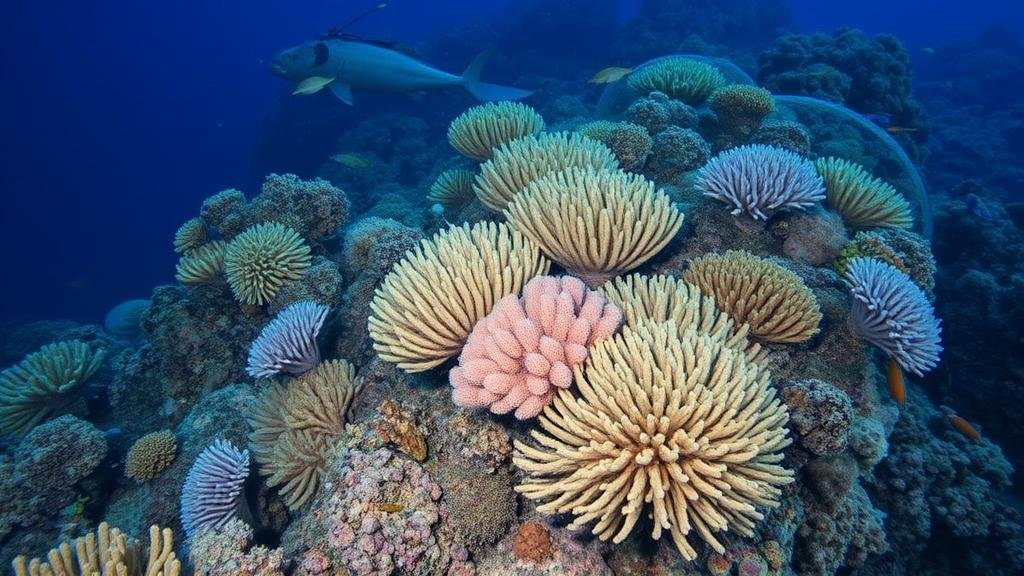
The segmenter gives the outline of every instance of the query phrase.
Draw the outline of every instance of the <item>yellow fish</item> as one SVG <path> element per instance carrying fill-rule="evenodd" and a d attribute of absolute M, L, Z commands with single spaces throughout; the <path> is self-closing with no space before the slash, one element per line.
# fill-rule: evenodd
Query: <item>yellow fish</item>
<path fill-rule="evenodd" d="M 335 77 L 330 77 L 312 76 L 301 81 L 292 93 L 292 95 L 310 95 L 316 93 L 335 80 Z"/>
<path fill-rule="evenodd" d="M 618 67 L 607 67 L 597 72 L 588 82 L 596 84 L 608 84 L 619 80 L 631 73 L 633 70 L 632 68 Z"/>
<path fill-rule="evenodd" d="M 370 162 L 360 155 L 355 153 L 340 153 L 331 157 L 332 160 L 344 166 L 352 168 L 362 169 L 366 169 L 371 166 Z"/>
<path fill-rule="evenodd" d="M 947 418 L 953 427 L 966 437 L 973 442 L 979 442 L 982 437 L 980 433 L 970 422 L 956 414 L 951 414 L 947 413 Z"/>
<path fill-rule="evenodd" d="M 904 407 L 906 396 L 906 392 L 904 378 L 903 374 L 899 365 L 895 359 L 890 359 L 888 364 L 887 375 L 888 385 L 890 394 L 900 407 Z"/>

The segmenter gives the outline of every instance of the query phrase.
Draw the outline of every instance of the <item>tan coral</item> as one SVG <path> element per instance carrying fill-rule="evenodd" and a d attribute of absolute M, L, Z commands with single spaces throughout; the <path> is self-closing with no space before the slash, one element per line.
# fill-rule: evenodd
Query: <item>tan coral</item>
<path fill-rule="evenodd" d="M 136 540 L 126 537 L 119 529 L 110 527 L 107 522 L 102 522 L 95 533 L 90 533 L 71 542 L 64 542 L 57 548 L 50 551 L 45 561 L 38 558 L 27 561 L 26 556 L 19 556 L 12 562 L 16 576 L 179 576 L 183 571 L 174 551 L 173 531 L 169 528 L 160 529 L 156 525 L 150 526 L 150 543 L 147 562 L 143 567 L 141 546 Z"/>
<path fill-rule="evenodd" d="M 233 239 L 228 245 L 224 257 L 224 270 L 229 284 L 237 300 L 250 305 L 263 305 L 270 301 L 284 285 L 298 279 L 311 263 L 310 248 L 294 229 L 276 222 L 270 222 L 252 226 Z"/>
<path fill-rule="evenodd" d="M 572 168 L 550 174 L 532 183 L 509 204 L 504 213 L 508 222 L 540 246 L 544 253 L 592 287 L 643 264 L 668 244 L 682 225 L 683 216 L 662 190 L 655 191 L 654 184 L 642 176 L 618 171 Z"/>
<path fill-rule="evenodd" d="M 382 359 L 396 364 L 407 372 L 418 372 L 433 368 L 459 353 L 474 324 L 489 312 L 495 303 L 507 294 L 518 293 L 530 278 L 547 272 L 550 264 L 537 247 L 523 235 L 504 224 L 483 221 L 473 226 L 451 227 L 422 242 L 395 265 L 375 292 L 368 324 L 375 350 Z"/>
<path fill-rule="evenodd" d="M 862 166 L 854 162 L 833 157 L 818 158 L 814 165 L 826 186 L 826 201 L 830 209 L 840 214 L 844 223 L 851 228 L 881 227 L 886 228 L 909 228 L 914 224 L 910 204 L 893 186 L 873 176 Z"/>
<path fill-rule="evenodd" d="M 749 324 L 752 338 L 774 343 L 799 343 L 808 340 L 818 332 L 822 315 L 814 294 L 796 274 L 769 260 L 755 256 L 745 251 L 729 251 L 723 254 L 709 254 L 694 260 L 684 275 L 684 280 L 699 287 L 702 292 L 713 295 L 719 307 L 733 318 L 735 322 Z"/>
<path fill-rule="evenodd" d="M 393 444 L 402 452 L 421 463 L 427 458 L 427 444 L 423 430 L 417 424 L 415 414 L 410 410 L 391 400 L 385 400 L 378 408 L 380 418 L 373 421 L 374 428 L 383 442 Z"/>
<path fill-rule="evenodd" d="M 477 196 L 484 205 L 496 211 L 502 211 L 516 194 L 526 188 L 528 184 L 548 174 L 573 167 L 614 170 L 619 167 L 613 151 L 603 144 L 578 133 L 563 133 L 543 133 L 514 140 L 498 148 L 492 159 L 481 165 L 481 172 L 476 177 L 474 187 Z"/>
<path fill-rule="evenodd" d="M 576 393 L 563 389 L 539 417 L 540 429 L 531 432 L 532 442 L 517 441 L 514 462 L 525 474 L 516 491 L 541 503 L 537 509 L 544 514 L 572 514 L 571 528 L 593 524 L 592 532 L 602 540 L 623 541 L 642 517 L 653 517 L 652 537 L 658 540 L 666 529 L 684 558 L 692 561 L 698 554 L 688 538 L 693 531 L 719 553 L 725 549 L 717 534 L 729 531 L 750 537 L 765 508 L 779 506 L 780 486 L 794 481 L 792 472 L 781 465 L 783 450 L 790 442 L 785 428 L 789 412 L 776 396 L 767 372 L 718 341 L 691 330 L 681 333 L 672 321 L 624 328 L 621 334 L 596 344 L 586 364 L 576 368 Z"/>
<path fill-rule="evenodd" d="M 205 224 L 200 218 L 192 218 L 181 225 L 176 232 L 174 240 L 174 251 L 180 254 L 186 253 L 199 247 L 206 243 L 208 236 Z"/>
<path fill-rule="evenodd" d="M 178 282 L 185 285 L 198 285 L 212 283 L 223 276 L 224 260 L 227 245 L 225 241 L 216 240 L 198 247 L 181 256 L 177 265 L 175 277 Z"/>
<path fill-rule="evenodd" d="M 473 183 L 476 174 L 468 170 L 458 169 L 452 169 L 442 172 L 431 186 L 428 196 L 428 200 L 433 203 L 438 203 L 446 207 L 459 207 L 468 203 L 474 198 Z"/>
<path fill-rule="evenodd" d="M 145 434 L 134 443 L 127 454 L 125 468 L 125 475 L 141 482 L 148 482 L 164 471 L 173 461 L 176 455 L 177 446 L 174 434 L 169 429 Z"/>
<path fill-rule="evenodd" d="M 503 101 L 491 102 L 472 107 L 461 114 L 450 125 L 447 133 L 449 144 L 463 155 L 473 159 L 483 161 L 492 157 L 494 148 L 518 138 L 542 132 L 546 126 L 543 118 L 530 106 L 517 102 Z"/>
<path fill-rule="evenodd" d="M 337 438 L 342 434 L 349 405 L 362 384 L 362 379 L 357 377 L 353 366 L 344 360 L 332 360 L 321 363 L 316 369 L 285 385 L 273 384 L 259 398 L 256 408 L 249 418 L 251 429 L 249 444 L 262 476 L 266 476 L 268 485 L 281 486 L 279 490 L 289 508 L 294 510 L 300 508 L 314 496 L 329 462 L 329 456 Z"/>

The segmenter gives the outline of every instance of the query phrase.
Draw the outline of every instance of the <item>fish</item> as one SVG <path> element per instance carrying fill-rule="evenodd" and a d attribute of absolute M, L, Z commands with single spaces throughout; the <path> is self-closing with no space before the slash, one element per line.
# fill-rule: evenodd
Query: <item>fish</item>
<path fill-rule="evenodd" d="M 347 167 L 359 169 L 368 169 L 372 164 L 364 157 L 356 153 L 340 153 L 332 156 L 331 159 L 337 163 Z"/>
<path fill-rule="evenodd" d="M 973 442 L 979 442 L 982 438 L 980 433 L 969 421 L 954 413 L 947 413 L 946 416 L 951 425 L 958 431 Z"/>
<path fill-rule="evenodd" d="M 886 126 L 884 129 L 888 132 L 893 134 L 906 133 L 910 133 L 918 131 L 918 128 L 895 126 Z"/>
<path fill-rule="evenodd" d="M 336 79 L 332 77 L 312 76 L 300 82 L 292 93 L 292 95 L 310 95 L 316 93 L 335 80 Z"/>
<path fill-rule="evenodd" d="M 897 403 L 901 407 L 905 406 L 906 392 L 904 376 L 900 367 L 895 359 L 890 359 L 888 365 L 887 372 L 888 388 L 891 396 Z"/>
<path fill-rule="evenodd" d="M 487 83 L 480 81 L 480 73 L 488 58 L 489 51 L 483 52 L 474 59 L 460 76 L 433 67 L 383 43 L 359 40 L 346 37 L 326 37 L 289 48 L 279 53 L 269 65 L 270 72 L 277 76 L 297 83 L 296 92 L 308 81 L 311 87 L 322 81 L 313 78 L 330 78 L 319 88 L 326 86 L 336 98 L 349 105 L 355 104 L 354 91 L 407 93 L 453 86 L 462 87 L 480 101 L 517 100 L 530 96 L 534 91 Z"/>
<path fill-rule="evenodd" d="M 633 70 L 632 68 L 620 67 L 613 67 L 615 66 L 602 69 L 592 76 L 588 81 L 588 83 L 597 84 L 606 84 L 615 82 L 630 74 Z"/>

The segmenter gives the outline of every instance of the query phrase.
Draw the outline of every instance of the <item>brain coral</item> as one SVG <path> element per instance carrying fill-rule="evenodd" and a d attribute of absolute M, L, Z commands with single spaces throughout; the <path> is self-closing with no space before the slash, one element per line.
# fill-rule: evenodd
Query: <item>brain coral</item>
<path fill-rule="evenodd" d="M 613 152 L 603 144 L 580 134 L 558 133 L 543 133 L 514 140 L 498 148 L 493 158 L 481 166 L 481 173 L 476 176 L 474 189 L 481 202 L 495 211 L 502 211 L 513 197 L 532 182 L 548 174 L 572 167 L 587 167 L 614 170 L 619 166 Z"/>
<path fill-rule="evenodd" d="M 18 556 L 13 562 L 15 576 L 178 576 L 182 573 L 181 564 L 174 551 L 173 531 L 169 528 L 161 529 L 155 525 L 150 527 L 150 542 L 148 554 L 144 554 L 140 544 L 135 539 L 128 537 L 117 528 L 111 528 L 107 522 L 101 522 L 95 533 L 91 532 L 70 542 L 65 542 L 48 553 L 45 560 L 35 558 L 27 562 L 25 556 Z M 144 566 L 141 560 L 144 555 L 149 558 Z"/>
<path fill-rule="evenodd" d="M 95 349 L 80 341 L 63 341 L 44 346 L 39 350 L 28 355 L 22 361 L 0 373 L 0 434 L 24 434 L 58 410 L 63 402 L 99 368 L 105 356 L 105 350 Z"/>
<path fill-rule="evenodd" d="M 714 90 L 725 84 L 725 79 L 716 67 L 701 61 L 680 56 L 672 56 L 657 60 L 633 72 L 627 79 L 629 87 L 638 93 L 644 95 L 654 91 L 662 92 L 676 99 L 691 105 L 701 104 Z"/>
<path fill-rule="evenodd" d="M 333 360 L 322 363 L 316 370 L 290 382 L 287 386 L 274 384 L 260 396 L 256 409 L 248 418 L 252 431 L 248 441 L 261 475 L 266 476 L 268 485 L 281 487 L 279 491 L 290 509 L 299 509 L 314 496 L 320 484 L 321 478 L 337 440 L 343 430 L 349 405 L 361 386 L 362 380 L 357 378 L 354 367 L 345 360 Z"/>
<path fill-rule="evenodd" d="M 921 376 L 937 364 L 941 350 L 941 322 L 935 316 L 934 309 L 923 291 L 907 275 L 889 264 L 870 258 L 854 258 L 848 262 L 846 279 L 853 293 L 852 316 L 855 330 L 860 337 L 882 349 L 890 358 L 894 358 L 903 368 Z"/>
<path fill-rule="evenodd" d="M 175 277 L 178 282 L 185 285 L 196 285 L 212 283 L 222 276 L 224 268 L 224 259 L 228 244 L 220 240 L 215 240 L 198 247 L 181 256 L 177 265 Z"/>
<path fill-rule="evenodd" d="M 489 314 L 476 324 L 459 357 L 459 365 L 449 372 L 453 400 L 457 405 L 470 408 L 489 408 L 493 413 L 504 414 L 513 411 L 518 420 L 534 418 L 547 404 L 557 389 L 568 388 L 572 382 L 572 368 L 587 358 L 587 347 L 615 332 L 622 320 L 621 311 L 613 305 L 608 305 L 601 294 L 588 290 L 581 280 L 567 276 L 561 277 L 539 276 L 527 282 L 522 299 L 513 294 L 504 297 Z"/>
<path fill-rule="evenodd" d="M 840 214 L 845 224 L 852 228 L 880 227 L 885 228 L 909 228 L 914 224 L 910 205 L 892 185 L 870 175 L 861 165 L 845 160 L 832 157 L 817 159 L 815 166 L 826 185 L 826 200 L 828 207 Z"/>
<path fill-rule="evenodd" d="M 641 176 L 618 171 L 573 168 L 548 175 L 532 183 L 507 206 L 505 215 L 509 223 L 540 246 L 547 255 L 564 266 L 571 274 L 583 278 L 590 286 L 598 286 L 606 280 L 643 264 L 668 244 L 682 225 L 683 216 L 662 190 L 655 191 L 654 184 Z"/>
<path fill-rule="evenodd" d="M 517 441 L 514 462 L 526 475 L 516 490 L 530 499 L 542 501 L 537 510 L 547 514 L 572 514 L 572 528 L 596 522 L 592 530 L 600 539 L 622 543 L 642 516 L 653 517 L 652 537 L 658 540 L 666 529 L 687 561 L 698 556 L 688 537 L 693 530 L 720 554 L 726 549 L 714 534 L 731 530 L 749 537 L 762 514 L 757 507 L 777 507 L 783 485 L 793 481 L 792 472 L 779 465 L 783 458 L 781 451 L 790 443 L 785 426 L 789 413 L 776 396 L 768 373 L 716 340 L 690 330 L 681 334 L 673 322 L 626 326 L 621 334 L 597 343 L 586 362 L 575 370 L 578 397 L 562 389 L 539 417 L 540 429 L 533 432 L 533 442 Z"/>
<path fill-rule="evenodd" d="M 291 374 L 302 374 L 316 367 L 320 360 L 320 356 L 316 339 L 329 311 L 328 307 L 313 301 L 302 301 L 291 305 L 284 309 L 269 323 L 263 329 L 249 349 L 246 373 L 255 378 L 264 378 L 271 377 L 283 372 Z"/>
<path fill-rule="evenodd" d="M 463 155 L 476 160 L 483 161 L 491 158 L 496 148 L 518 138 L 543 132 L 545 125 L 543 118 L 530 106 L 517 102 L 504 101 L 500 102 L 490 102 L 470 108 L 457 117 L 450 125 L 447 133 L 449 143 Z"/>
<path fill-rule="evenodd" d="M 684 275 L 686 281 L 699 287 L 702 292 L 713 295 L 720 308 L 731 316 L 737 323 L 750 325 L 751 336 L 764 341 L 782 343 L 799 343 L 807 340 L 816 334 L 822 316 L 814 295 L 797 275 L 769 260 L 757 257 L 745 251 L 729 251 L 723 254 L 709 254 L 694 260 Z"/>
<path fill-rule="evenodd" d="M 750 134 L 759 126 L 763 118 L 775 110 L 774 99 L 769 91 L 756 86 L 741 84 L 733 84 L 717 89 L 709 98 L 708 105 L 717 116 L 720 124 L 728 130 L 745 134 Z"/>
<path fill-rule="evenodd" d="M 168 430 L 163 430 L 144 435 L 131 446 L 126 458 L 125 475 L 141 482 L 148 482 L 165 470 L 173 461 L 176 455 L 177 445 L 174 434 Z"/>
<path fill-rule="evenodd" d="M 457 207 L 467 204 L 474 198 L 473 183 L 476 174 L 468 170 L 458 169 L 453 169 L 442 172 L 431 186 L 428 196 L 428 200 L 433 203 L 439 203 L 447 207 Z"/>
<path fill-rule="evenodd" d="M 807 207 L 825 198 L 825 187 L 822 179 L 815 170 L 814 164 L 795 153 L 785 149 L 755 144 L 742 146 L 724 151 L 711 160 L 699 171 L 695 185 L 698 190 L 731 206 L 733 216 L 745 212 L 755 219 L 765 220 L 777 211 Z"/>
<path fill-rule="evenodd" d="M 451 227 L 422 242 L 394 266 L 377 289 L 371 305 L 372 313 L 369 318 L 369 331 L 378 355 L 386 361 L 395 363 L 409 373 L 431 369 L 458 353 L 476 322 L 490 312 L 495 303 L 507 294 L 518 293 L 530 278 L 547 272 L 550 264 L 537 247 L 522 234 L 504 224 L 483 222 L 472 226 Z"/>
<path fill-rule="evenodd" d="M 298 279 L 309 265 L 311 260 L 309 248 L 296 231 L 282 224 L 272 222 L 251 226 L 228 244 L 224 259 L 225 271 L 229 285 L 238 300 L 247 304 L 262 305 L 268 302 L 285 283 Z"/>
<path fill-rule="evenodd" d="M 219 528 L 235 517 L 240 506 L 244 504 L 243 487 L 249 473 L 249 450 L 240 451 L 226 440 L 218 439 L 199 454 L 189 470 L 182 488 L 180 502 L 181 523 L 188 537 L 208 528 Z"/>
<path fill-rule="evenodd" d="M 180 226 L 175 235 L 174 242 L 174 248 L 177 253 L 186 253 L 197 248 L 207 242 L 207 231 L 205 225 L 201 219 L 197 218 L 192 218 Z"/>

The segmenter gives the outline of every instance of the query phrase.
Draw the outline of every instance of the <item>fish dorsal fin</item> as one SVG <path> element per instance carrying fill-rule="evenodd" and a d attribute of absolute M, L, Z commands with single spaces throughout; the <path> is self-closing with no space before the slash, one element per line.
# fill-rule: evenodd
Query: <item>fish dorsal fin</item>
<path fill-rule="evenodd" d="M 349 105 L 354 105 L 354 97 L 351 91 L 351 87 L 348 85 L 335 82 L 330 85 L 331 92 L 341 101 Z"/>

